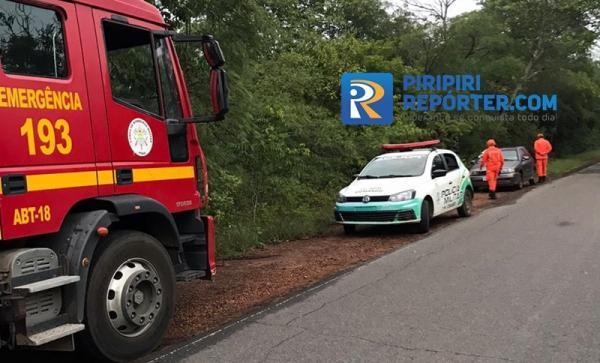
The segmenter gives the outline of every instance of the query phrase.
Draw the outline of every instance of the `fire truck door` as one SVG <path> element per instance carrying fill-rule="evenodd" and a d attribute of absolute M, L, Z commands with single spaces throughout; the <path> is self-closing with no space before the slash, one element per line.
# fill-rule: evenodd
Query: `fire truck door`
<path fill-rule="evenodd" d="M 178 148 L 173 149 L 173 127 L 167 127 L 166 118 L 181 118 L 182 111 L 180 89 L 173 73 L 172 50 L 166 39 L 155 35 L 153 31 L 164 30 L 156 25 L 133 19 L 115 21 L 113 14 L 95 9 L 94 17 L 97 30 L 100 53 L 105 55 L 101 60 L 112 157 L 116 183 L 115 194 L 140 194 L 158 200 L 173 212 L 187 210 L 200 203 L 196 188 L 194 163 L 188 156 L 186 127 L 176 133 L 184 139 Z"/>

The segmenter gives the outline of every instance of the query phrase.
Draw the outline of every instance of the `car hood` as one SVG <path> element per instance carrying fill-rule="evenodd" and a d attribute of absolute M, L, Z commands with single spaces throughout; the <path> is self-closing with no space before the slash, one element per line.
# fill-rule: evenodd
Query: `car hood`
<path fill-rule="evenodd" d="M 519 164 L 519 161 L 505 161 L 503 168 L 517 168 Z M 479 162 L 478 162 L 469 170 L 474 171 L 476 171 L 485 170 L 485 166 L 482 170 L 479 166 Z"/>
<path fill-rule="evenodd" d="M 348 186 L 340 191 L 341 194 L 347 197 L 363 196 L 367 195 L 372 196 L 386 196 L 417 188 L 421 181 L 421 177 L 404 177 L 400 178 L 367 179 L 357 179 Z"/>

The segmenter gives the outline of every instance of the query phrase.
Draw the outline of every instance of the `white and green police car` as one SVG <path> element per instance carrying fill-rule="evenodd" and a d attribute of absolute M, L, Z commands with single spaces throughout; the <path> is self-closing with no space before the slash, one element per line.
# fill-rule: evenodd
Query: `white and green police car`
<path fill-rule="evenodd" d="M 456 209 L 461 217 L 471 216 L 473 192 L 469 171 L 453 151 L 433 148 L 439 140 L 425 142 L 383 145 L 388 152 L 373 159 L 366 166 L 351 184 L 339 192 L 335 209 L 335 220 L 343 225 L 346 233 L 353 233 L 357 225 L 410 224 L 418 224 L 418 232 L 425 233 L 429 231 L 431 218 Z"/>

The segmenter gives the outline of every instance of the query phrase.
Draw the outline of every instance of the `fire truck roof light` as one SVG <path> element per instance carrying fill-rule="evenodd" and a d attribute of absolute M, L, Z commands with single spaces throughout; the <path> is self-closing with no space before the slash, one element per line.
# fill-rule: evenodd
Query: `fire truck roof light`
<path fill-rule="evenodd" d="M 386 144 L 382 145 L 382 148 L 387 151 L 408 151 L 420 148 L 424 148 L 431 147 L 435 145 L 440 144 L 441 140 L 431 140 L 429 141 L 415 142 L 411 143 L 399 144 Z"/>

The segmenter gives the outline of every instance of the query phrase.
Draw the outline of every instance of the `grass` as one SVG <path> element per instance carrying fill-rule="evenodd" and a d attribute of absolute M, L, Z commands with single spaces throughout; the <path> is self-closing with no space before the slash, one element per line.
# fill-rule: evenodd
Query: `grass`
<path fill-rule="evenodd" d="M 560 176 L 576 170 L 589 165 L 600 162 L 600 150 L 591 150 L 578 154 L 566 156 L 560 158 L 552 159 L 551 157 L 548 167 L 548 171 L 550 176 Z"/>

